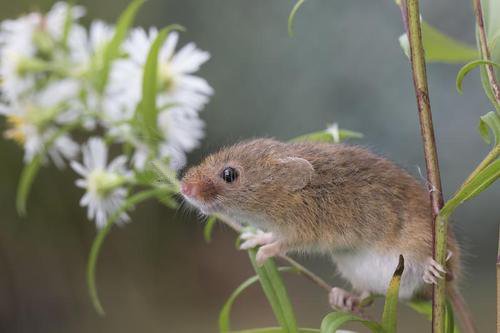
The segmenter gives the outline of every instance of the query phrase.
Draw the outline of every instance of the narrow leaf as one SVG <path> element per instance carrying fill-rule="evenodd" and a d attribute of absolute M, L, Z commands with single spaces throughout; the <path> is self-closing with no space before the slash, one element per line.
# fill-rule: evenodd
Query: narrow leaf
<path fill-rule="evenodd" d="M 260 282 L 264 292 L 271 306 L 277 320 L 281 327 L 290 333 L 297 333 L 297 328 L 295 316 L 286 290 L 280 275 L 273 260 L 271 259 L 267 260 L 262 267 L 257 266 L 255 257 L 256 255 L 256 249 L 250 249 L 248 253 L 253 266 L 259 277 Z"/>
<path fill-rule="evenodd" d="M 235 289 L 226 302 L 220 312 L 219 317 L 219 329 L 220 333 L 230 333 L 230 317 L 232 306 L 234 302 L 242 293 L 252 285 L 259 281 L 259 277 L 260 276 L 256 275 L 251 277 L 246 280 L 239 286 Z M 292 271 L 293 270 L 287 267 L 283 267 L 278 270 L 282 272 L 288 271 Z M 280 330 L 283 328 L 279 328 Z"/>
<path fill-rule="evenodd" d="M 137 193 L 126 200 L 122 205 L 114 214 L 110 216 L 105 227 L 100 230 L 96 236 L 92 244 L 87 265 L 87 281 L 90 297 L 94 307 L 99 315 L 103 316 L 105 313 L 99 298 L 95 280 L 96 267 L 98 256 L 103 243 L 106 237 L 110 231 L 113 225 L 120 216 L 125 212 L 131 209 L 141 202 L 156 196 L 163 194 L 164 190 L 162 189 L 152 189 Z"/>
<path fill-rule="evenodd" d="M 432 304 L 430 301 L 422 300 L 413 300 L 405 304 L 407 305 L 415 311 L 425 316 L 429 320 L 433 319 L 432 318 Z"/>
<path fill-rule="evenodd" d="M 270 327 L 266 328 L 260 328 L 252 329 L 237 331 L 232 331 L 232 333 L 288 333 L 287 331 L 282 328 L 278 327 Z M 319 333 L 321 332 L 317 329 L 307 328 L 299 328 L 298 331 L 300 333 Z"/>
<path fill-rule="evenodd" d="M 215 216 L 210 216 L 207 220 L 205 225 L 204 228 L 203 235 L 204 233 L 204 238 L 207 243 L 210 243 L 212 239 L 212 234 L 213 228 L 216 223 L 217 219 Z"/>
<path fill-rule="evenodd" d="M 374 321 L 367 320 L 361 317 L 351 313 L 339 312 L 332 312 L 324 317 L 321 324 L 320 331 L 322 333 L 334 333 L 344 325 L 350 322 L 357 322 L 362 324 L 373 332 L 376 333 L 383 333 L 385 332 L 381 325 Z"/>
<path fill-rule="evenodd" d="M 500 64 L 498 64 L 494 62 L 486 60 L 474 60 L 464 65 L 459 71 L 456 78 L 456 88 L 459 93 L 462 94 L 463 90 L 462 89 L 462 85 L 464 77 L 471 71 L 478 66 L 482 65 L 486 65 L 488 64 L 500 67 Z"/>
<path fill-rule="evenodd" d="M 33 182 L 42 164 L 43 154 L 39 153 L 33 158 L 30 163 L 25 166 L 24 167 L 21 173 L 20 178 L 18 185 L 16 199 L 16 206 L 18 214 L 22 216 L 26 216 L 26 204 L 29 193 Z"/>
<path fill-rule="evenodd" d="M 166 27 L 161 30 L 152 44 L 149 51 L 144 68 L 142 87 L 142 98 L 136 112 L 136 118 L 143 129 L 144 135 L 152 146 L 154 146 L 154 142 L 161 136 L 157 124 L 158 109 L 156 104 L 156 100 L 158 79 L 158 56 L 161 48 L 170 32 L 174 30 L 184 30 L 183 27 L 174 24 Z"/>
<path fill-rule="evenodd" d="M 413 300 L 405 304 L 418 313 L 424 315 L 428 321 L 432 321 L 432 305 L 431 301 L 421 300 Z M 447 301 L 446 312 L 445 316 L 446 324 L 446 332 L 460 333 L 459 329 L 454 325 L 454 319 L 453 312 L 449 312 L 452 314 L 448 316 L 448 311 L 452 311 L 451 304 L 448 299 Z"/>
<path fill-rule="evenodd" d="M 441 32 L 424 21 L 423 20 L 421 25 L 422 31 L 423 44 L 425 51 L 425 57 L 426 61 L 430 62 L 461 63 L 471 61 L 479 57 L 478 51 L 474 48 L 466 44 L 452 38 Z M 407 56 L 410 54 L 408 39 L 406 33 L 399 38 L 400 45 Z"/>
<path fill-rule="evenodd" d="M 288 33 L 291 38 L 293 35 L 293 28 L 295 17 L 298 11 L 303 4 L 306 0 L 298 0 L 293 7 L 289 15 L 288 20 Z"/>
<path fill-rule="evenodd" d="M 450 333 L 454 333 L 456 332 L 454 322 L 454 315 L 452 306 L 449 300 L 447 299 L 445 311 L 446 311 L 445 316 L 445 332 Z"/>
<path fill-rule="evenodd" d="M 113 36 L 105 48 L 101 65 L 99 72 L 97 86 L 97 90 L 102 93 L 106 86 L 112 62 L 119 56 L 121 45 L 127 34 L 129 29 L 133 22 L 138 10 L 144 2 L 144 0 L 133 0 L 127 7 L 120 16 L 117 22 L 115 32 Z"/>
<path fill-rule="evenodd" d="M 76 127 L 79 123 L 70 123 L 54 132 L 45 143 L 42 150 L 32 159 L 30 163 L 26 165 L 21 173 L 16 196 L 16 207 L 18 214 L 22 216 L 26 215 L 26 206 L 27 200 L 31 187 L 36 176 L 43 163 L 44 160 L 49 149 L 59 137 L 69 132 Z"/>
<path fill-rule="evenodd" d="M 390 282 L 386 295 L 384 309 L 382 317 L 382 325 L 387 333 L 395 333 L 397 328 L 397 310 L 399 295 L 399 290 L 401 279 L 404 269 L 404 259 L 401 254 L 399 257 L 399 262 L 397 267 Z"/>
<path fill-rule="evenodd" d="M 289 141 L 294 142 L 308 141 L 319 142 L 334 142 L 334 138 L 331 132 L 327 131 L 320 131 L 311 133 L 302 135 Z M 358 132 L 342 129 L 338 130 L 340 142 L 351 138 L 355 139 L 359 139 L 363 138 L 363 134 Z"/>
<path fill-rule="evenodd" d="M 177 179 L 177 175 L 175 171 L 170 168 L 167 164 L 159 160 L 155 160 L 150 163 L 151 169 L 156 175 L 158 179 L 158 181 L 164 184 L 172 186 L 174 192 L 180 192 L 180 187 L 179 180 Z"/>
<path fill-rule="evenodd" d="M 492 141 L 489 134 L 490 129 L 492 134 L 494 145 L 500 144 L 500 115 L 497 113 L 492 111 L 481 117 L 480 116 L 480 121 L 478 129 L 484 141 L 489 145 Z"/>
<path fill-rule="evenodd" d="M 474 197 L 483 191 L 487 188 L 500 177 L 500 159 L 497 159 L 482 170 L 472 179 L 459 190 L 444 206 L 439 213 L 443 216 L 449 216 L 461 203 Z"/>

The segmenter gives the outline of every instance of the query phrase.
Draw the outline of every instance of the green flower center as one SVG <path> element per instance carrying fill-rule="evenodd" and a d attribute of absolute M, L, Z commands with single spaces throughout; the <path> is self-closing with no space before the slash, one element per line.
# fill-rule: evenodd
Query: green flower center
<path fill-rule="evenodd" d="M 96 169 L 91 172 L 88 177 L 88 188 L 89 192 L 101 197 L 105 197 L 112 191 L 125 182 L 125 178 L 117 173 L 110 172 L 100 169 Z"/>
<path fill-rule="evenodd" d="M 172 73 L 170 62 L 166 62 L 159 64 L 158 83 L 158 89 L 162 91 L 171 91 L 173 88 L 175 83 L 174 78 L 173 71 Z"/>

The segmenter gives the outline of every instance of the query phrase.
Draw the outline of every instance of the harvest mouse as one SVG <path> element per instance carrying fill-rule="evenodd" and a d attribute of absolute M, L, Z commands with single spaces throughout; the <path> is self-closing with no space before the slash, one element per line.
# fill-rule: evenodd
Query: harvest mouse
<path fill-rule="evenodd" d="M 353 293 L 334 287 L 329 296 L 330 303 L 334 308 L 351 311 L 355 310 L 364 296 L 371 294 L 385 294 L 401 253 L 406 261 L 399 293 L 401 299 L 410 299 L 418 296 L 430 297 L 431 284 L 444 277 L 454 277 L 447 286 L 457 297 L 451 298 L 461 300 L 455 286 L 460 273 L 460 251 L 453 234 L 449 231 L 447 267 L 443 267 L 432 259 L 432 221 L 428 192 L 422 184 L 394 163 L 359 146 L 313 142 L 285 143 L 270 139 L 256 139 L 231 146 L 209 156 L 199 165 L 188 170 L 181 182 L 181 193 L 186 200 L 206 214 L 218 214 L 235 222 L 256 227 L 263 231 L 243 234 L 242 250 L 258 246 L 257 263 L 261 264 L 270 257 L 290 252 L 327 254 L 333 259 L 339 272 L 352 286 Z"/>

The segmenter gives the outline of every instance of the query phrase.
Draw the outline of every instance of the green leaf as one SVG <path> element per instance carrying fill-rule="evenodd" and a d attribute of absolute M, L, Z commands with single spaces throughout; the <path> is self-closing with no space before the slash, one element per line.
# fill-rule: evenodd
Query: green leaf
<path fill-rule="evenodd" d="M 69 132 L 76 127 L 79 123 L 71 123 L 59 129 L 49 137 L 42 150 L 32 159 L 30 163 L 26 165 L 21 173 L 16 196 L 16 207 L 18 214 L 22 216 L 26 215 L 26 202 L 34 180 L 38 172 L 42 165 L 46 155 L 49 149 L 57 138 Z"/>
<path fill-rule="evenodd" d="M 142 98 L 136 111 L 136 119 L 142 128 L 144 135 L 151 147 L 156 147 L 155 143 L 161 136 L 157 123 L 158 110 L 156 102 L 158 79 L 158 56 L 161 48 L 170 32 L 174 30 L 184 30 L 184 28 L 175 24 L 166 27 L 161 30 L 151 45 L 144 68 L 142 87 Z"/>
<path fill-rule="evenodd" d="M 480 118 L 478 129 L 484 141 L 489 145 L 492 141 L 489 135 L 489 130 L 491 130 L 493 138 L 494 145 L 500 144 L 500 116 L 498 113 L 491 111 L 485 115 Z"/>
<path fill-rule="evenodd" d="M 180 186 L 178 178 L 177 180 L 177 175 L 175 171 L 170 168 L 167 164 L 160 160 L 155 160 L 150 163 L 151 169 L 156 175 L 158 178 L 158 182 L 172 186 L 173 191 L 177 193 L 180 191 Z"/>
<path fill-rule="evenodd" d="M 212 234 L 213 228 L 216 223 L 217 219 L 215 216 L 210 216 L 207 220 L 205 225 L 204 228 L 204 233 L 203 231 L 205 241 L 208 243 L 210 243 L 212 239 Z"/>
<path fill-rule="evenodd" d="M 236 299 L 247 289 L 252 285 L 259 281 L 259 277 L 260 276 L 256 275 L 251 277 L 246 280 L 236 289 L 232 293 L 222 308 L 219 317 L 219 329 L 220 333 L 230 333 L 230 316 L 233 304 Z M 283 267 L 278 269 L 280 272 L 292 271 L 292 269 L 288 267 Z M 279 328 L 280 330 L 283 328 Z"/>
<path fill-rule="evenodd" d="M 68 50 L 67 43 L 70 31 L 71 31 L 73 20 L 72 12 L 73 10 L 73 5 L 72 3 L 68 3 L 67 11 L 66 11 L 62 37 L 61 42 L 60 40 L 62 47 L 66 50 Z"/>
<path fill-rule="evenodd" d="M 289 333 L 298 333 L 294 312 L 287 293 L 280 275 L 273 260 L 269 259 L 265 262 L 263 266 L 259 267 L 256 262 L 256 249 L 252 249 L 248 251 L 251 262 L 258 276 L 263 290 L 269 302 L 277 320 L 281 327 Z"/>
<path fill-rule="evenodd" d="M 43 159 L 44 155 L 40 153 L 33 158 L 30 163 L 25 166 L 22 171 L 21 174 L 17 190 L 16 201 L 16 207 L 19 215 L 24 216 L 26 215 L 26 204 L 29 193 L 34 180 L 42 164 Z"/>
<path fill-rule="evenodd" d="M 424 315 L 430 322 L 432 319 L 432 305 L 431 301 L 421 300 L 413 300 L 405 304 L 418 313 Z M 459 329 L 454 325 L 454 321 L 453 310 L 450 303 L 447 299 L 446 308 L 445 318 L 446 326 L 445 324 L 446 329 L 445 331 L 449 333 L 460 333 Z"/>
<path fill-rule="evenodd" d="M 294 142 L 310 141 L 317 142 L 334 142 L 334 138 L 331 132 L 324 130 L 325 131 L 320 131 L 302 135 L 289 141 Z M 351 138 L 356 139 L 364 138 L 362 133 L 361 133 L 343 129 L 338 130 L 340 142 Z"/>
<path fill-rule="evenodd" d="M 110 230 L 119 217 L 125 212 L 131 209 L 139 203 L 148 199 L 162 195 L 164 193 L 164 189 L 153 189 L 140 192 L 128 198 L 116 212 L 110 216 L 105 227 L 100 230 L 96 236 L 92 244 L 87 265 L 87 283 L 91 300 L 95 309 L 99 315 L 103 316 L 105 313 L 98 295 L 95 276 L 97 260 L 103 243 Z"/>
<path fill-rule="evenodd" d="M 461 63 L 471 61 L 479 57 L 478 51 L 474 48 L 466 44 L 452 38 L 441 32 L 424 21 L 423 20 L 421 25 L 422 31 L 423 44 L 425 51 L 425 55 L 426 61 L 430 62 Z M 400 44 L 405 54 L 409 57 L 409 45 L 407 35 L 403 34 L 399 40 Z"/>
<path fill-rule="evenodd" d="M 287 331 L 282 328 L 278 327 L 270 327 L 266 328 L 262 328 L 250 329 L 238 331 L 232 331 L 232 333 L 288 333 Z M 300 333 L 320 333 L 319 329 L 305 328 L 299 328 L 298 331 Z"/>
<path fill-rule="evenodd" d="M 306 0 L 298 0 L 293 7 L 289 15 L 288 20 L 288 32 L 289 36 L 293 36 L 293 26 L 296 14 L 300 8 Z"/>
<path fill-rule="evenodd" d="M 432 318 L 432 304 L 430 301 L 422 300 L 413 300 L 405 304 L 407 305 L 415 311 L 425 316 L 429 320 L 433 319 Z"/>
<path fill-rule="evenodd" d="M 133 22 L 138 10 L 144 2 L 144 0 L 133 0 L 127 7 L 120 16 L 117 22 L 115 32 L 113 36 L 106 46 L 104 50 L 100 64 L 98 76 L 98 80 L 96 83 L 96 88 L 98 92 L 103 93 L 106 86 L 112 62 L 119 56 L 121 44 L 127 35 L 129 29 Z"/>
<path fill-rule="evenodd" d="M 351 322 L 357 322 L 362 324 L 373 332 L 378 333 L 384 333 L 384 330 L 381 325 L 374 321 L 367 320 L 361 317 L 351 313 L 339 312 L 332 312 L 324 317 L 321 324 L 320 331 L 322 333 L 334 333 L 345 324 Z"/>
<path fill-rule="evenodd" d="M 440 211 L 440 215 L 444 216 L 448 216 L 461 204 L 467 200 L 471 199 L 483 191 L 487 188 L 500 177 L 500 159 L 496 159 L 495 161 L 490 164 L 482 170 L 472 179 L 463 186 L 444 206 Z"/>
<path fill-rule="evenodd" d="M 382 317 L 382 326 L 387 333 L 395 333 L 397 329 L 397 310 L 399 295 L 399 290 L 401 279 L 404 269 L 404 259 L 401 254 L 399 257 L 399 262 L 391 280 L 388 288 L 386 294 L 384 309 Z"/>
<path fill-rule="evenodd" d="M 464 78 L 469 72 L 475 68 L 480 65 L 486 65 L 488 64 L 500 67 L 500 64 L 491 61 L 485 60 L 474 60 L 464 65 L 459 71 L 456 78 L 456 88 L 459 93 L 462 94 L 462 83 Z"/>
<path fill-rule="evenodd" d="M 445 314 L 445 332 L 450 333 L 454 333 L 456 332 L 454 322 L 454 315 L 452 306 L 449 300 L 447 299 L 446 303 Z"/>

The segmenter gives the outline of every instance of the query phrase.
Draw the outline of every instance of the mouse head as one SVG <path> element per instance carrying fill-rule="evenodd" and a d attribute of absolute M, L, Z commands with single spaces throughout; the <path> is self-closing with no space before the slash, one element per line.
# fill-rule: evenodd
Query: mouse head
<path fill-rule="evenodd" d="M 309 182 L 314 173 L 311 163 L 302 158 L 294 156 L 287 144 L 268 139 L 259 139 L 245 142 L 229 147 L 209 156 L 199 165 L 188 170 L 181 182 L 181 193 L 185 199 L 206 214 L 218 213 L 233 216 L 238 216 L 261 213 L 268 207 L 272 207 L 280 199 L 305 187 Z"/>

